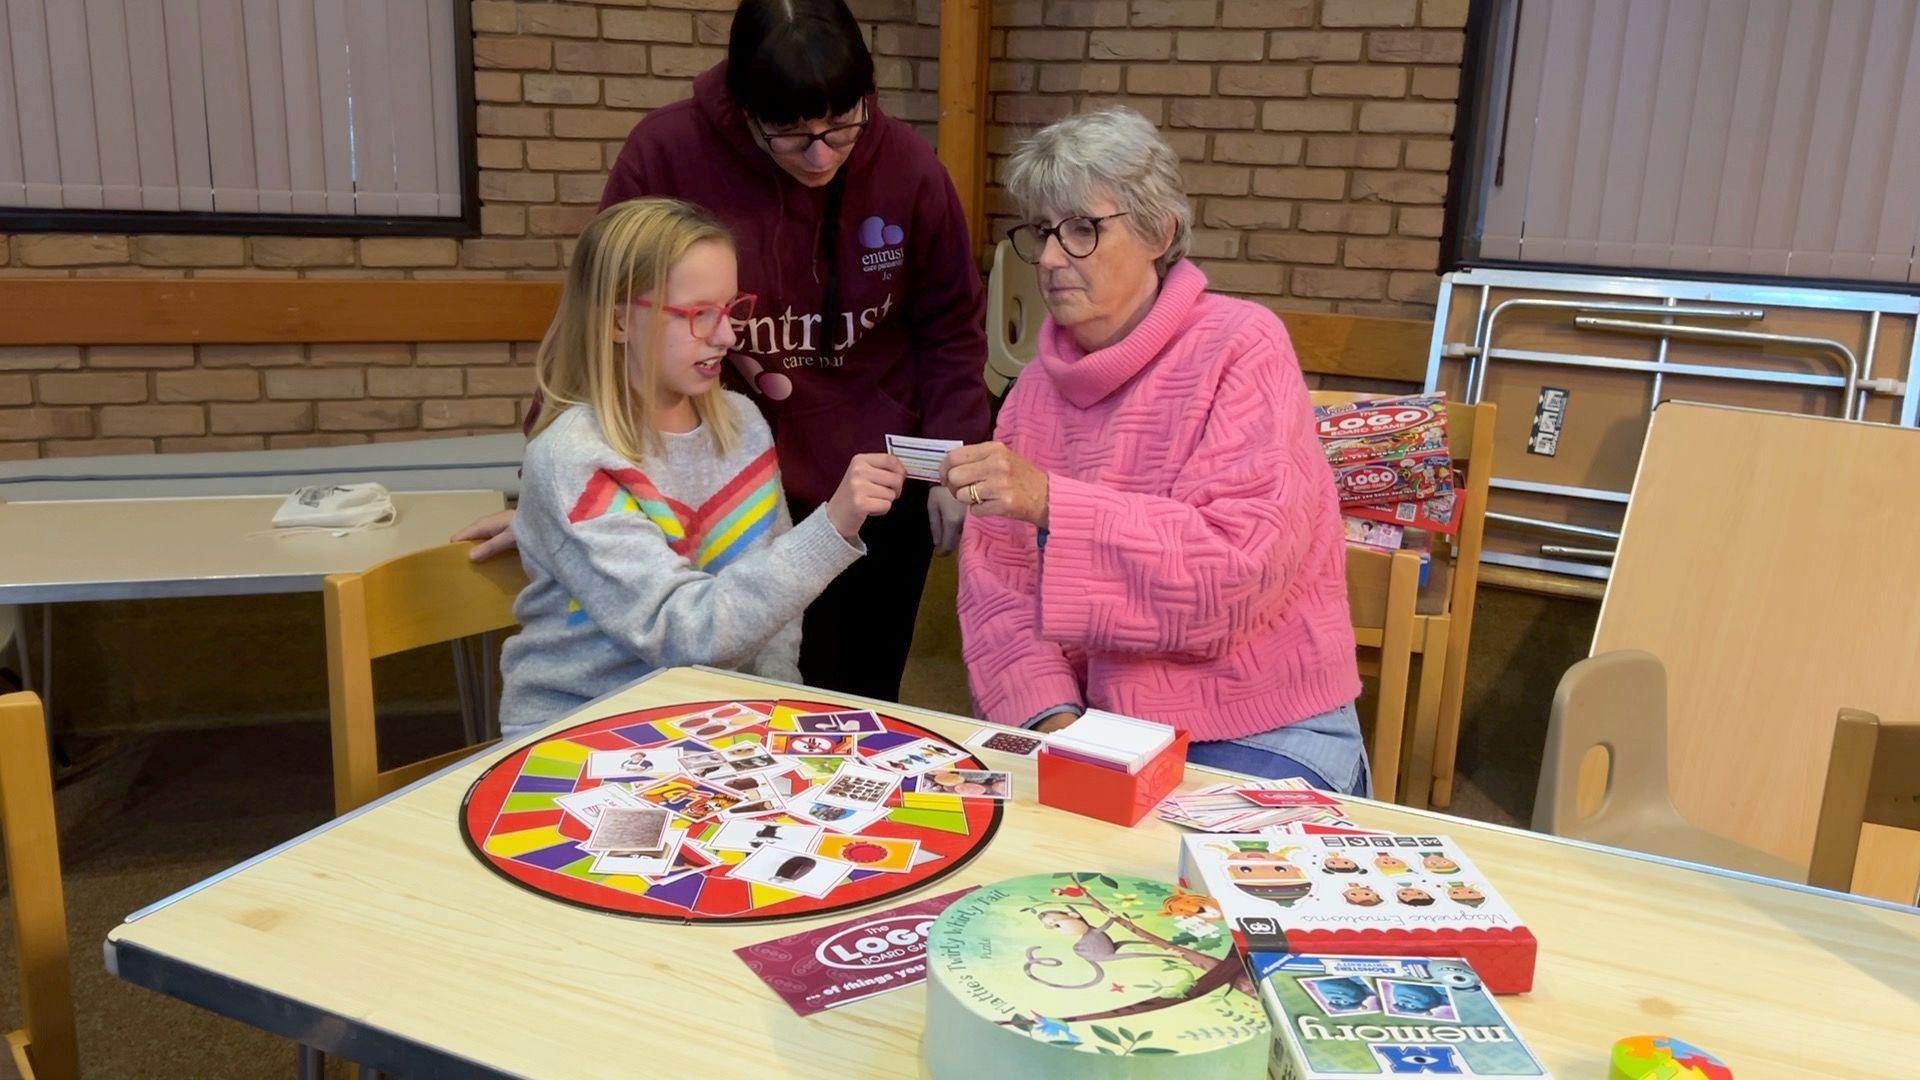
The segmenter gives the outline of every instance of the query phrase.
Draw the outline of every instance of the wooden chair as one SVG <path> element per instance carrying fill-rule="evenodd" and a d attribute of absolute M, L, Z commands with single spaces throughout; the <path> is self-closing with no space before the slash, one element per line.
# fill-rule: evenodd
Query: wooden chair
<path fill-rule="evenodd" d="M 362 573 L 330 575 L 324 585 L 336 813 L 343 813 L 428 774 L 493 741 L 469 730 L 469 746 L 387 771 L 379 768 L 371 661 L 411 649 L 468 638 L 518 625 L 511 608 L 528 581 L 518 558 L 498 557 L 474 564 L 467 556 L 470 542 L 430 548 L 383 562 Z"/>
<path fill-rule="evenodd" d="M 1560 681 L 1554 698 L 1532 824 L 1537 831 L 1778 878 L 1800 880 L 1803 870 L 1796 864 L 1706 830 L 1684 818 L 1672 800 L 1668 784 L 1667 671 L 1657 657 L 1639 650 L 1620 650 L 1594 656 L 1573 665 Z M 1606 750 L 1604 792 L 1591 812 L 1581 807 L 1582 772 L 1594 747 Z"/>
<path fill-rule="evenodd" d="M 1457 471 L 1459 529 L 1451 545 L 1440 535 L 1435 538 L 1432 573 L 1445 575 L 1446 588 L 1434 610 L 1415 614 L 1414 651 L 1423 655 L 1416 700 L 1436 703 L 1431 716 L 1416 710 L 1404 768 L 1406 778 L 1400 801 L 1409 805 L 1445 807 L 1450 803 L 1455 773 L 1465 679 L 1491 477 L 1496 411 L 1492 404 L 1447 403 L 1449 445 Z M 1311 394 L 1315 405 L 1339 404 L 1387 395 L 1318 389 Z"/>
<path fill-rule="evenodd" d="M 1887 724 L 1872 714 L 1843 708 L 1838 715 L 1807 879 L 1809 884 L 1844 892 L 1853 888 L 1863 825 L 1870 824 L 1920 832 L 1920 723 Z"/>
<path fill-rule="evenodd" d="M 5 1035 L 13 1067 L 29 1080 L 71 1080 L 79 1075 L 68 953 L 68 941 L 45 721 L 39 697 L 29 692 L 0 696 L 0 834 L 4 835 L 9 887 L 18 949 L 24 1028 Z"/>
<path fill-rule="evenodd" d="M 1417 629 L 1415 612 L 1419 589 L 1419 559 L 1416 553 L 1403 550 L 1391 554 L 1350 545 L 1347 552 L 1346 569 L 1349 605 L 1363 673 L 1377 675 L 1379 688 L 1371 738 L 1368 749 L 1374 772 L 1374 797 L 1391 802 L 1399 795 L 1405 756 L 1411 747 L 1404 739 L 1409 675 L 1413 653 L 1432 647 L 1439 654 L 1422 657 L 1425 664 L 1440 664 L 1447 644 L 1444 630 L 1425 640 L 1425 630 Z M 1431 717 L 1437 710 L 1439 680 L 1422 680 L 1422 690 L 1433 689 L 1416 706 L 1416 713 Z M 1444 619 L 1427 624 L 1442 627 Z"/>
<path fill-rule="evenodd" d="M 996 246 L 992 259 L 987 294 L 987 330 L 988 352 L 985 377 L 990 393 L 996 398 L 1003 398 L 1024 367 L 1037 353 L 1039 328 L 1047 313 L 1034 268 L 1018 258 L 1013 252 L 1010 242 L 1003 240 Z"/>

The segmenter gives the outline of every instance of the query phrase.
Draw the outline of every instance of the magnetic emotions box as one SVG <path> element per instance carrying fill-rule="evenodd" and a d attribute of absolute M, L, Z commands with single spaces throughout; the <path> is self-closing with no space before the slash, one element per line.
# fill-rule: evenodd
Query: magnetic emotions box
<path fill-rule="evenodd" d="M 1270 1030 L 1248 973 L 1209 901 L 1159 881 L 1092 872 L 1029 875 L 983 886 L 947 907 L 931 929 L 928 952 L 926 1057 L 934 1080 L 1131 1078 L 1259 1076 L 1269 1060 Z"/>
<path fill-rule="evenodd" d="M 1217 900 L 1238 943 L 1250 951 L 1466 958 L 1496 994 L 1530 990 L 1538 943 L 1521 919 L 1450 839 L 1437 836 L 1188 834 L 1182 838 L 1181 884 Z"/>

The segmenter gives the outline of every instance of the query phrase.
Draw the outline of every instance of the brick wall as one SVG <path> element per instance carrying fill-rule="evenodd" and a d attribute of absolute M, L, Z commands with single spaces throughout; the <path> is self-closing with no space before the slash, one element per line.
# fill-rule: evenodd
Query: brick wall
<path fill-rule="evenodd" d="M 1194 256 L 1218 288 L 1287 308 L 1408 316 L 1430 316 L 1468 0 L 995 0 L 990 78 L 995 95 L 989 141 L 993 177 L 1022 132 L 1083 108 L 1112 103 L 1129 105 L 1156 122 L 1183 159 L 1188 190 L 1195 204 Z M 1013 223 L 1003 190 L 989 189 L 993 236 Z"/>
<path fill-rule="evenodd" d="M 999 0 L 994 9 L 990 153 L 1002 158 L 1021 133 L 1082 106 L 1125 101 L 1160 124 L 1185 159 L 1197 211 L 1196 255 L 1220 288 L 1284 306 L 1420 316 L 1430 310 L 1466 0 Z M 86 276 L 350 278 L 555 277 L 596 201 L 621 141 L 646 110 L 687 96 L 693 76 L 720 58 L 735 0 L 601 0 L 595 3 L 473 2 L 482 236 L 473 239 L 24 234 L 0 237 L 0 276 Z M 361 346 L 41 347 L 0 349 L 0 458 L 327 445 L 513 429 L 531 392 L 530 346 L 397 343 Z M 848 0 L 870 35 L 884 107 L 932 135 L 937 114 L 938 0 Z M 1010 224 L 1003 194 L 989 190 L 993 236 Z"/>

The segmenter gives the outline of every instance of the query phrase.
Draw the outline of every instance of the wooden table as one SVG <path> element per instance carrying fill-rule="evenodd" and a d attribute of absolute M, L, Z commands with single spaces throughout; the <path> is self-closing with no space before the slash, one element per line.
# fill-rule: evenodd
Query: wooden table
<path fill-rule="evenodd" d="M 476 518 L 505 508 L 504 496 L 497 490 L 394 493 L 398 517 L 392 526 L 337 535 L 326 533 L 283 536 L 262 535 L 285 495 L 9 502 L 0 504 L 0 603 L 29 603 L 318 591 L 327 574 L 359 571 L 392 557 L 439 544 Z"/>
<path fill-rule="evenodd" d="M 396 1075 L 915 1077 L 925 994 L 917 987 L 800 1019 L 731 952 L 817 923 L 683 926 L 637 921 L 575 908 L 520 889 L 482 866 L 462 842 L 456 814 L 469 784 L 508 748 L 492 749 L 129 917 L 105 942 L 107 965 L 121 977 Z M 1542 941 L 1535 992 L 1502 1000 L 1531 1043 L 1560 1078 L 1605 1077 L 1611 1042 L 1636 1033 L 1676 1034 L 1722 1055 L 1742 1079 L 1911 1077 L 1920 1018 L 1920 912 L 1383 804 L 1352 800 L 1352 816 L 1375 826 L 1449 835 L 1463 843 Z M 931 892 L 1042 871 L 1101 869 L 1170 879 L 1180 831 L 1152 817 L 1131 831 L 1037 805 L 1032 762 L 993 755 L 992 764 L 1013 769 L 1020 794 L 987 849 Z M 700 669 L 674 669 L 590 705 L 561 724 L 678 701 L 828 694 Z M 873 706 L 960 739 L 974 729 L 971 721 L 894 706 Z M 1219 779 L 1195 768 L 1190 785 Z"/>

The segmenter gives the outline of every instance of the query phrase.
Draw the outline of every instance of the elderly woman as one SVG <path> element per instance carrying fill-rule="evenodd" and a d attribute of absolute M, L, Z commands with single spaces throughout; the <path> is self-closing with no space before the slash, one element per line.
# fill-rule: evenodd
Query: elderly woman
<path fill-rule="evenodd" d="M 1317 442 L 1308 394 L 1286 331 L 1271 310 L 1209 292 L 1205 275 L 1186 258 L 1192 221 L 1175 154 L 1149 122 L 1129 109 L 1110 108 L 1058 121 L 1022 144 L 1009 162 L 1005 183 L 1026 222 L 1009 232 L 1017 255 L 1036 266 L 1050 316 L 1041 330 L 1038 357 L 1016 384 L 999 418 L 996 442 L 961 447 L 946 458 L 942 479 L 977 518 L 963 536 L 959 610 L 974 698 L 991 721 L 1051 730 L 1093 706 L 1189 731 L 1194 762 L 1262 776 L 1303 778 L 1323 788 L 1366 795 L 1372 782 L 1353 704 L 1359 685 L 1344 580 L 1344 544 L 1330 468 Z"/>

